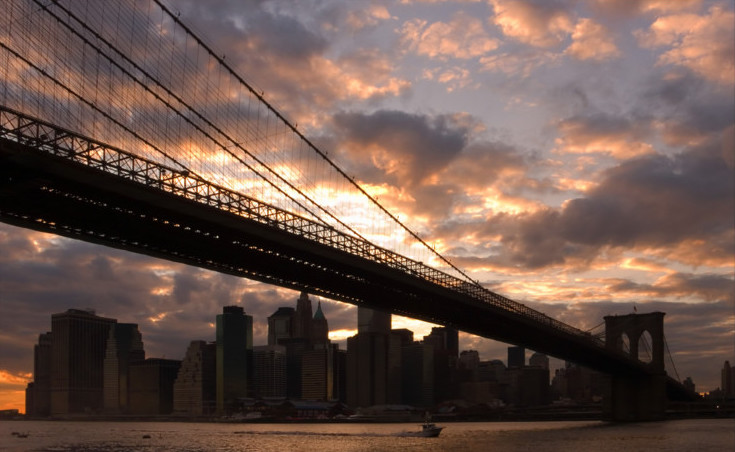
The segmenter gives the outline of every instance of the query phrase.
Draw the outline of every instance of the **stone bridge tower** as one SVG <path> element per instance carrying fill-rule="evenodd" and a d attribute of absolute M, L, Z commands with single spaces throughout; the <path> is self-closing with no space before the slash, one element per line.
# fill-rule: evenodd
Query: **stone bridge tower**
<path fill-rule="evenodd" d="M 629 354 L 631 359 L 637 359 L 648 373 L 644 375 L 611 375 L 609 389 L 604 399 L 603 414 L 606 419 L 617 421 L 646 421 L 663 419 L 667 402 L 666 391 L 666 375 L 664 362 L 665 344 L 663 325 L 664 312 L 653 312 L 645 314 L 632 314 L 620 316 L 608 316 L 604 317 L 606 328 L 606 347 L 614 351 Z M 641 356 L 645 345 L 650 346 L 650 356 Z"/>

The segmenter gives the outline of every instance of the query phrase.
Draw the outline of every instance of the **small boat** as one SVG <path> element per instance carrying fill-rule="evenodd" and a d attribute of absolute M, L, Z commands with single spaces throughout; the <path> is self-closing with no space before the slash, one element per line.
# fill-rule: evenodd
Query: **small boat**
<path fill-rule="evenodd" d="M 416 432 L 404 432 L 399 436 L 420 437 L 438 437 L 444 427 L 437 426 L 432 422 L 428 412 L 424 422 L 421 426 L 421 430 Z"/>
<path fill-rule="evenodd" d="M 421 432 L 417 432 L 419 437 L 438 437 L 444 427 L 438 427 L 433 423 L 429 422 L 425 422 L 422 426 Z"/>

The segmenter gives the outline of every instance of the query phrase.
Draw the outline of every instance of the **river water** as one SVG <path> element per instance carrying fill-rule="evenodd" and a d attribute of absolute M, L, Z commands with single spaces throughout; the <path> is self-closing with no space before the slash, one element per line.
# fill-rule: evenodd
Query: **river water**
<path fill-rule="evenodd" d="M 419 430 L 418 424 L 232 424 L 210 423 L 134 422 L 0 421 L 0 450 L 5 451 L 233 451 L 302 451 L 325 452 L 375 451 L 454 451 L 481 451 L 502 452 L 506 451 L 561 452 L 593 451 L 597 452 L 672 451 L 735 451 L 735 419 L 699 419 L 648 423 L 612 424 L 597 421 L 541 422 L 447 423 L 439 438 L 401 437 L 400 432 Z M 29 434 L 24 439 L 13 433 Z"/>

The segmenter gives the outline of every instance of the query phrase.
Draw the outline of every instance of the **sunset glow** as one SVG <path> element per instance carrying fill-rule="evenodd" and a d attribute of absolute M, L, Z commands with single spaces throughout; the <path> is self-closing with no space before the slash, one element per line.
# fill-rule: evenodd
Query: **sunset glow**
<path fill-rule="evenodd" d="M 311 198 L 374 244 L 445 269 L 434 249 L 485 287 L 578 328 L 594 327 L 607 315 L 666 311 L 666 337 L 681 378 L 691 376 L 700 391 L 716 389 L 723 361 L 735 359 L 735 4 L 724 0 L 639 1 L 435 0 L 348 1 L 253 2 L 166 0 L 173 10 L 215 50 L 218 57 L 193 55 L 190 74 L 172 73 L 189 83 L 190 102 L 222 126 L 209 142 L 189 124 L 205 122 L 189 112 L 183 119 L 157 110 L 152 94 L 132 83 L 99 93 L 100 100 L 125 113 L 127 123 L 152 139 L 134 145 L 144 156 L 185 162 L 198 176 L 331 227 L 339 222 L 319 208 L 306 209 L 304 199 Z M 190 340 L 214 340 L 214 318 L 226 305 L 241 305 L 254 320 L 254 345 L 266 344 L 267 318 L 282 306 L 295 306 L 298 292 L 175 263 L 0 223 L 0 408 L 23 409 L 25 385 L 32 379 L 34 343 L 51 327 L 51 315 L 72 308 L 92 308 L 100 315 L 139 325 L 148 355 L 181 359 Z M 316 296 L 330 325 L 329 338 L 343 346 L 356 329 L 356 307 Z M 23 80 L 41 76 L 2 53 L 0 103 L 18 102 L 13 91 Z M 504 359 L 507 345 L 461 333 L 460 348 L 478 350 L 483 360 Z M 387 226 L 386 217 L 349 182 L 353 180 L 430 246 L 428 250 L 404 230 Z M 252 93 L 237 85 L 235 76 L 206 78 L 220 57 L 255 89 Z M 393 327 L 412 329 L 417 340 L 430 332 L 433 325 L 394 315 Z M 300 189 L 275 189 L 256 172 L 268 173 L 266 166 Z M 67 78 L 95 97 L 94 84 L 84 73 L 68 70 Z M 350 178 L 344 178 L 291 131 L 291 124 Z M 288 127 L 257 103 L 265 98 L 290 122 Z M 80 121 L 83 134 L 107 133 L 103 125 Z M 188 172 L 167 170 L 162 179 L 184 184 Z M 153 40 L 172 33 L 164 26 L 143 30 Z M 69 93 L 49 92 L 58 103 L 69 102 Z M 110 132 L 109 139 L 122 146 L 133 143 Z M 14 44 L 7 30 L 0 29 L 2 41 Z M 39 109 L 40 101 L 27 101 L 22 106 Z M 147 59 L 169 61 L 154 52 Z M 168 152 L 165 159 L 153 144 Z"/>

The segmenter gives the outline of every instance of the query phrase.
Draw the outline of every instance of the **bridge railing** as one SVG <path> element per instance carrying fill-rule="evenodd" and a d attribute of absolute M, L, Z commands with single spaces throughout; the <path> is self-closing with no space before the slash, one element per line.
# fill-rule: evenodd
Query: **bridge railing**
<path fill-rule="evenodd" d="M 234 214 L 243 218 L 270 226 L 340 251 L 346 252 L 400 271 L 511 313 L 573 336 L 604 346 L 602 341 L 578 329 L 556 320 L 540 312 L 486 289 L 478 283 L 461 279 L 389 250 L 375 245 L 364 239 L 346 234 L 336 229 L 262 202 L 240 193 L 209 182 L 197 176 L 155 162 L 118 148 L 114 147 L 5 107 L 0 106 L 0 139 L 7 139 L 92 168 Z"/>

